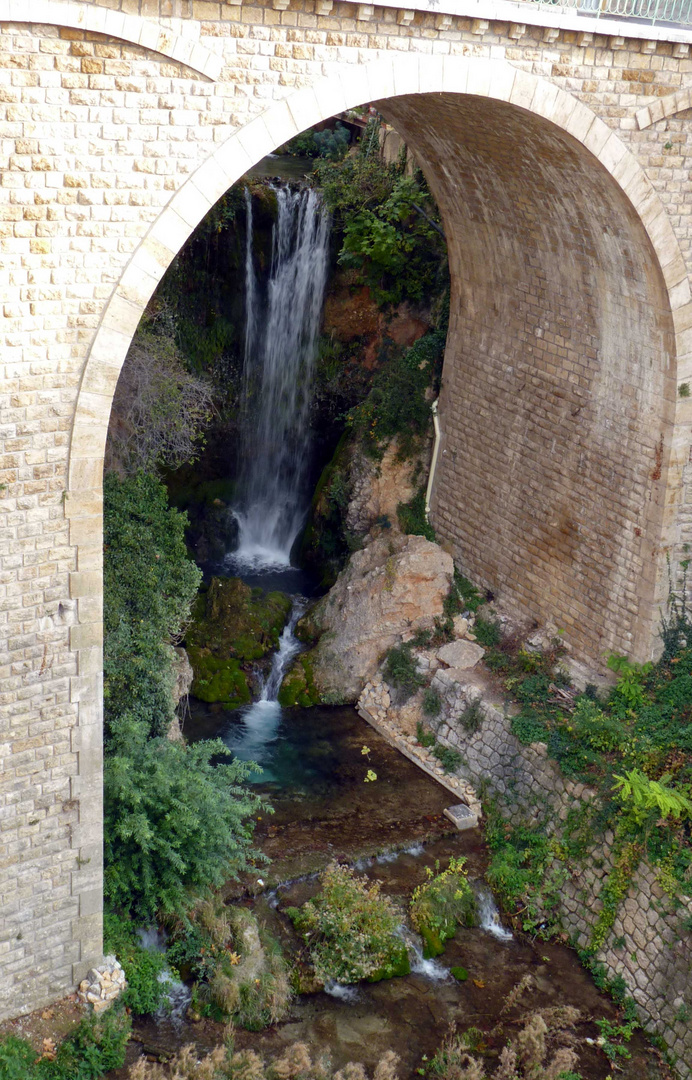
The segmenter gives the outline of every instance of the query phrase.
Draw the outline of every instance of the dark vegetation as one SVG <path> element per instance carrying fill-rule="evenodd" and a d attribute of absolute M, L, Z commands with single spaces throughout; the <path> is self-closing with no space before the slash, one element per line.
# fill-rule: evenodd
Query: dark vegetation
<path fill-rule="evenodd" d="M 89 1015 L 55 1048 L 48 1048 L 39 1056 L 27 1041 L 10 1035 L 0 1041 L 0 1079 L 5 1080 L 97 1080 L 111 1069 L 120 1067 L 124 1063 L 126 1045 L 130 1035 L 131 1021 L 122 1006 L 116 1006 L 99 1016 Z"/>

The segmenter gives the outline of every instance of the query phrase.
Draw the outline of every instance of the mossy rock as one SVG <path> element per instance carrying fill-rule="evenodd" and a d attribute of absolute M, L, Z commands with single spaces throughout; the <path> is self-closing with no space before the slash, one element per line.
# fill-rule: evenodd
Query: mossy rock
<path fill-rule="evenodd" d="M 461 966 L 455 966 L 450 968 L 450 973 L 457 981 L 462 982 L 467 981 L 469 975 L 468 970 Z"/>
<path fill-rule="evenodd" d="M 435 930 L 428 926 L 423 926 L 420 931 L 424 946 L 423 951 L 424 959 L 431 959 L 444 953 L 444 940 Z"/>
<path fill-rule="evenodd" d="M 372 974 L 367 981 L 373 983 L 397 977 L 403 977 L 409 975 L 411 970 L 408 950 L 402 941 L 393 951 L 389 958 L 382 967 Z"/>
<path fill-rule="evenodd" d="M 237 708 L 250 702 L 251 695 L 246 676 L 241 669 L 240 661 L 236 659 L 227 659 L 214 655 L 207 649 L 188 645 L 187 651 L 194 673 L 194 677 L 190 692 L 195 698 L 208 703 L 220 703 L 229 708 Z"/>
<path fill-rule="evenodd" d="M 319 704 L 321 700 L 320 692 L 315 683 L 311 653 L 307 652 L 299 656 L 294 663 L 282 683 L 278 695 L 279 704 L 283 707 L 290 708 L 298 706 L 307 708 Z"/>
<path fill-rule="evenodd" d="M 237 578 L 212 578 L 206 593 L 200 593 L 193 608 L 192 621 L 186 635 L 187 649 L 208 650 L 215 656 L 224 660 L 234 659 L 246 663 L 261 659 L 268 653 L 278 647 L 280 635 L 290 614 L 291 598 L 279 591 L 266 593 L 260 589 L 252 589 Z"/>

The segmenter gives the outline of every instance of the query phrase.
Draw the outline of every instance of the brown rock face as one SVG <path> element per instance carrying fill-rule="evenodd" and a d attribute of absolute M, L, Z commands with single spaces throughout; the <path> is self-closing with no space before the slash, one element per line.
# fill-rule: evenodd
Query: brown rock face
<path fill-rule="evenodd" d="M 384 653 L 401 639 L 402 634 L 418 627 L 431 625 L 435 616 L 439 616 L 453 576 L 453 559 L 437 545 L 419 536 L 394 535 L 373 540 L 365 549 L 353 554 L 348 564 L 327 596 L 322 599 L 311 614 L 310 621 L 322 636 L 311 654 L 315 680 L 322 693 L 337 694 L 344 700 L 356 700 L 367 680 L 373 676 Z"/>
<path fill-rule="evenodd" d="M 346 527 L 353 534 L 361 536 L 369 532 L 379 519 L 386 517 L 393 526 L 397 526 L 397 507 L 400 502 L 407 502 L 415 495 L 416 485 L 411 481 L 416 469 L 417 461 L 398 459 L 398 442 L 394 439 L 386 449 L 381 461 L 375 462 L 357 449 L 351 467 L 352 493 L 346 516 Z M 426 477 L 431 449 L 427 445 L 420 457 L 420 474 Z"/>

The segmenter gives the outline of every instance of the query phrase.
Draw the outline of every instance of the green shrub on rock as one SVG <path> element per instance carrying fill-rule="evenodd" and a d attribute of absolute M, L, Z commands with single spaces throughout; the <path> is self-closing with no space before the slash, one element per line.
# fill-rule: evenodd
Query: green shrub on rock
<path fill-rule="evenodd" d="M 413 926 L 422 936 L 424 943 L 424 956 L 429 957 L 437 955 L 444 951 L 444 942 L 453 936 L 458 926 L 473 926 L 475 913 L 475 900 L 467 879 L 464 858 L 451 858 L 446 871 L 439 872 L 439 864 L 436 865 L 437 874 L 426 867 L 427 880 L 415 889 L 411 900 L 410 915 Z"/>
<path fill-rule="evenodd" d="M 342 984 L 354 983 L 366 979 L 379 979 L 407 973 L 402 938 L 396 933 L 402 916 L 391 900 L 380 893 L 380 883 L 357 877 L 350 868 L 333 863 L 322 873 L 320 894 L 297 909 L 289 909 L 287 913 L 308 945 L 316 976 L 324 984 L 332 981 Z"/>

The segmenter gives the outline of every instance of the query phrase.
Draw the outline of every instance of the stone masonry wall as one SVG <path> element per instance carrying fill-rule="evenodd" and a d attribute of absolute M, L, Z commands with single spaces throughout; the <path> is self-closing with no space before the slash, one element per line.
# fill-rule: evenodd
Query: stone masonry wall
<path fill-rule="evenodd" d="M 459 158 L 439 127 L 447 121 L 432 99 L 443 92 L 474 103 L 487 118 L 487 99 L 507 101 L 522 117 L 541 116 L 534 126 L 538 151 L 548 122 L 583 165 L 583 184 L 565 191 L 565 205 L 590 220 L 596 191 L 616 213 L 622 242 L 636 262 L 624 293 L 605 288 L 602 299 L 642 304 L 642 319 L 626 342 L 635 377 L 631 399 L 622 379 L 606 394 L 611 418 L 618 393 L 648 452 L 659 445 L 646 483 L 643 460 L 633 446 L 635 477 L 614 471 L 612 486 L 635 483 L 636 498 L 647 503 L 640 522 L 616 509 L 624 551 L 641 570 L 645 603 L 623 631 L 645 644 L 668 547 L 676 558 L 692 527 L 692 490 L 683 487 L 682 469 L 689 457 L 692 399 L 675 399 L 674 384 L 692 378 L 692 304 L 688 279 L 692 260 L 692 128 L 683 98 L 692 69 L 688 45 L 446 15 L 321 0 L 276 0 L 252 5 L 201 0 L 106 0 L 99 4 L 64 0 L 0 0 L 0 636 L 0 1018 L 41 1006 L 74 987 L 101 958 L 102 859 L 102 779 L 101 738 L 102 458 L 113 391 L 132 334 L 151 292 L 185 239 L 218 197 L 261 156 L 310 124 L 362 101 L 381 100 L 384 112 L 402 94 L 412 147 L 422 160 L 438 151 L 423 136 L 434 129 L 440 152 L 436 181 L 449 240 L 455 304 L 451 371 L 464 355 L 463 338 L 470 326 L 481 342 L 490 304 L 502 298 L 506 282 L 500 273 L 474 322 L 472 294 L 465 294 L 465 238 L 472 234 L 464 208 L 444 179 L 455 175 Z M 510 433 L 501 395 L 483 421 L 496 451 Z M 446 532 L 452 537 L 465 512 L 462 495 L 451 501 L 447 482 Z M 487 198 L 507 199 L 499 172 Z M 581 319 L 576 289 L 564 318 Z M 541 221 L 526 209 L 525 228 L 541 232 Z M 675 332 L 677 373 L 666 369 L 674 353 L 667 340 Z M 550 237 L 531 256 L 539 263 L 554 241 Z M 514 189 L 513 201 L 530 200 L 530 191 Z M 447 416 L 456 413 L 455 389 L 448 399 Z M 508 378 L 508 400 L 519 392 Z"/>
<path fill-rule="evenodd" d="M 681 1077 L 692 1077 L 692 1030 L 686 1017 L 692 1005 L 690 974 L 692 966 L 692 932 L 682 929 L 682 918 L 692 913 L 692 898 L 678 911 L 657 881 L 654 871 L 643 861 L 635 875 L 599 959 L 605 964 L 609 977 L 622 975 L 647 1027 L 659 1033 L 678 1060 Z M 481 691 L 473 675 L 459 681 L 446 670 L 438 670 L 431 684 L 442 695 L 444 713 L 437 732 L 440 743 L 461 751 L 465 761 L 458 773 L 477 786 L 482 780 L 508 817 L 531 823 L 545 820 L 547 810 L 561 820 L 589 794 L 584 785 L 565 779 L 556 763 L 547 757 L 545 744 L 522 745 L 511 732 L 511 719 L 500 702 L 483 691 L 481 728 L 469 736 L 457 720 L 464 707 L 480 697 Z M 606 834 L 605 845 L 594 848 L 582 868 L 574 871 L 561 888 L 561 925 L 582 949 L 588 945 L 602 905 L 597 896 L 612 867 L 613 834 Z"/>

